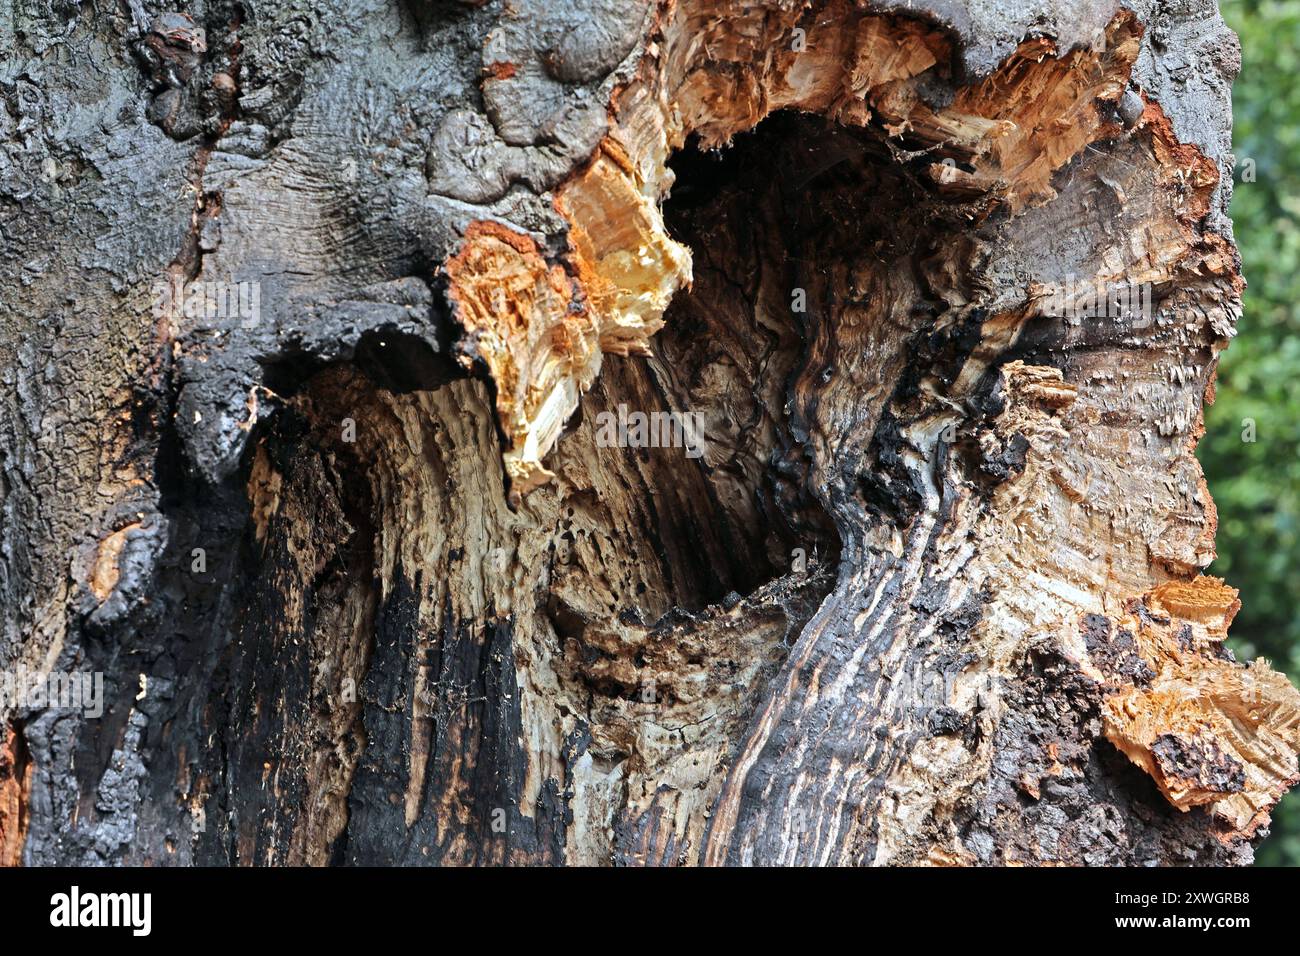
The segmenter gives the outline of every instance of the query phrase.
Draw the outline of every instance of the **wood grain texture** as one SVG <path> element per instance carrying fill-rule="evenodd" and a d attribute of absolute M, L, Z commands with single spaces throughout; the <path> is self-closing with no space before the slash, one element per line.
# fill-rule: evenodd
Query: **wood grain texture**
<path fill-rule="evenodd" d="M 2 530 L 0 668 L 104 673 L 104 716 L 0 701 L 0 862 L 163 865 L 1236 864 L 1249 862 L 1277 798 L 1300 777 L 1300 697 L 1284 677 L 1222 649 L 1238 595 L 1202 572 L 1212 559 L 1216 515 L 1194 453 L 1219 354 L 1233 334 L 1242 285 L 1229 221 L 1229 98 L 1238 50 L 1212 3 L 882 3 L 695 0 L 445 4 L 391 0 L 213 0 L 170 12 L 149 4 L 6 24 L 1 186 L 6 297 L 0 304 Z M 256 316 L 153 307 L 157 282 L 255 284 Z M 700 426 L 663 442 L 606 441 L 626 415 Z"/>

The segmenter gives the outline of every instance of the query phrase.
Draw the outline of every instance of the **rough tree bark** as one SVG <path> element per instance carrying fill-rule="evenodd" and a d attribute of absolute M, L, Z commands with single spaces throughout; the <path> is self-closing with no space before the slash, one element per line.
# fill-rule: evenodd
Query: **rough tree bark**
<path fill-rule="evenodd" d="M 0 299 L 3 669 L 106 674 L 104 716 L 7 700 L 0 711 L 0 862 L 200 864 L 1247 863 L 1278 797 L 1297 779 L 1300 697 L 1264 664 L 1239 665 L 1222 646 L 1237 594 L 1201 572 L 1213 555 L 1215 512 L 1193 453 L 1219 353 L 1233 332 L 1242 284 L 1226 211 L 1231 185 L 1229 86 L 1239 54 L 1212 1 L 879 2 L 764 0 L 199 0 L 182 12 L 139 0 L 31 0 L 3 20 Z M 598 415 L 620 409 L 703 415 L 702 457 L 680 447 L 603 447 Z M 261 311 L 242 315 L 156 305 L 157 282 L 256 282 Z M 1056 291 L 1074 279 L 1151 288 L 1153 312 L 1069 309 Z"/>

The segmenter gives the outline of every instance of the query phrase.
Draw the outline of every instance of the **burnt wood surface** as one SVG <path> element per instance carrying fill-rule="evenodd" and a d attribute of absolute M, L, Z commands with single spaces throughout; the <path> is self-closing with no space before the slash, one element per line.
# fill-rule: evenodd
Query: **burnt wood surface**
<path fill-rule="evenodd" d="M 1300 698 L 1283 677 L 1222 649 L 1238 596 L 1202 571 L 1212 558 L 1216 514 L 1194 453 L 1219 354 L 1233 334 L 1242 286 L 1230 222 L 1230 89 L 1239 49 L 1212 2 L 759 0 L 210 0 L 175 10 L 142 0 L 89 4 L 41 1 L 0 13 L 0 586 L 0 669 L 104 674 L 104 715 L 0 700 L 0 864 L 307 865 L 350 864 L 1243 864 L 1278 798 L 1299 776 Z M 610 447 L 600 428 L 628 411 L 701 421 L 698 447 Z M 257 289 L 256 309 L 212 316 L 158 295 L 198 281 Z M 1081 285 L 1141 289 L 1124 307 L 1069 298 Z"/>

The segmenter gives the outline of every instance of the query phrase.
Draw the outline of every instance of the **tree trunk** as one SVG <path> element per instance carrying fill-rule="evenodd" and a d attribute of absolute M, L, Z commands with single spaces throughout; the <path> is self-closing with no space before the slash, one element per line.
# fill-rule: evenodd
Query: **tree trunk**
<path fill-rule="evenodd" d="M 1300 696 L 1265 664 L 1239 665 L 1223 647 L 1237 592 L 1200 572 L 1212 560 L 1215 512 L 1194 454 L 1219 352 L 1233 333 L 1242 284 L 1230 227 L 1229 84 L 1239 60 L 1213 2 L 949 3 L 489 0 L 199 0 L 184 14 L 131 0 L 25 8 L 3 25 L 3 303 L 1 665 L 9 675 L 104 675 L 103 713 L 13 692 L 0 704 L 0 862 L 35 864 L 1216 864 L 1249 862 L 1276 800 L 1299 777 Z"/>

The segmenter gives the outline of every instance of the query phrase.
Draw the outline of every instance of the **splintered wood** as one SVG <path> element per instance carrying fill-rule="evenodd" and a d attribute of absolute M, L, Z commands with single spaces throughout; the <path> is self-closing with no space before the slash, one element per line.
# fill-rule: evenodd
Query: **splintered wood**
<path fill-rule="evenodd" d="M 1217 517 L 1195 452 L 1219 356 L 1234 333 L 1243 285 L 1228 218 L 1231 85 L 1240 51 L 1210 0 L 1121 9 L 1114 0 L 972 3 L 937 0 L 512 0 L 496 4 L 396 4 L 341 31 L 245 17 L 210 67 L 249 81 L 239 124 L 193 91 L 145 89 L 128 56 L 98 57 L 113 83 L 154 99 L 87 126 L 86 155 L 115 158 L 33 194 L 31 253 L 0 264 L 31 279 L 29 320 L 8 328 L 18 399 L 2 429 L 6 513 L 30 539 L 6 548 L 0 583 L 13 606 L 5 666 L 100 668 L 120 696 L 97 722 L 0 699 L 0 864 L 189 865 L 1063 865 L 1248 864 L 1280 794 L 1300 777 L 1300 694 L 1263 663 L 1237 664 L 1224 649 L 1237 592 L 1209 577 Z M 266 280 L 263 316 L 146 315 L 151 275 L 169 281 Z M 57 33 L 65 52 L 30 70 L 51 103 L 84 86 L 51 72 L 130 38 L 110 24 Z M 187 125 L 165 143 L 146 120 L 164 105 Z M 85 255 L 106 209 L 121 228 Z"/>
<path fill-rule="evenodd" d="M 552 447 L 581 392 L 590 386 L 600 365 L 593 316 L 578 300 L 579 288 L 561 266 L 548 264 L 533 239 L 495 223 L 481 222 L 470 226 L 463 249 L 444 266 L 450 281 L 449 293 L 456 315 L 466 333 L 460 360 L 469 366 L 475 359 L 485 362 L 496 387 L 496 411 L 503 430 L 514 440 L 505 455 L 506 470 L 517 496 L 552 475 L 541 466 L 540 457 Z"/>
<path fill-rule="evenodd" d="M 667 234 L 658 206 L 673 182 L 666 161 L 694 133 L 703 148 L 723 146 L 779 109 L 816 112 L 847 126 L 882 128 L 901 145 L 948 161 L 930 167 L 941 190 L 963 198 L 981 196 L 1014 209 L 1053 197 L 1050 176 L 1108 128 L 1101 107 L 1118 99 L 1138 48 L 1139 31 L 1133 16 L 1124 13 L 1110 25 L 1100 52 L 1076 50 L 1061 54 L 1044 38 L 1027 42 L 994 74 L 942 108 L 926 106 L 916 85 L 929 71 L 946 70 L 952 51 L 941 33 L 917 20 L 866 14 L 839 0 L 802 28 L 805 10 L 725 2 L 675 4 L 660 25 L 660 39 L 646 47 L 638 80 L 615 93 L 608 134 L 588 163 L 554 191 L 554 203 L 569 225 L 568 277 L 554 275 L 532 239 L 496 223 L 476 222 L 467 230 L 461 251 L 444 265 L 457 316 L 467 331 L 464 362 L 484 361 L 498 388 L 497 412 L 505 439 L 504 464 L 516 498 L 553 477 L 542 462 L 599 371 L 602 353 L 643 355 L 674 292 L 691 282 L 691 252 Z"/>
<path fill-rule="evenodd" d="M 1122 616 L 1088 615 L 1081 624 L 1086 671 L 1104 684 L 1106 695 L 1103 712 L 1106 737 L 1151 776 L 1169 801 L 1181 810 L 1204 805 L 1236 835 L 1248 837 L 1269 819 L 1270 808 L 1300 777 L 1296 754 L 1300 747 L 1300 695 L 1288 681 L 1259 660 L 1245 667 L 1222 648 L 1229 624 L 1239 608 L 1238 592 L 1215 577 L 1202 577 L 1189 582 L 1169 582 L 1128 603 Z"/>
<path fill-rule="evenodd" d="M 1179 140 L 1165 111 L 1131 86 L 1145 28 L 1123 10 L 1086 46 L 1064 47 L 1048 37 L 1028 37 L 988 73 L 964 84 L 955 75 L 952 35 L 919 18 L 873 13 L 841 0 L 817 7 L 688 1 L 660 6 L 633 79 L 612 93 L 607 132 L 589 159 L 550 194 L 568 229 L 562 253 L 497 223 L 474 223 L 444 270 L 465 337 L 463 359 L 489 369 L 513 502 L 555 477 L 544 461 L 601 370 L 602 354 L 646 355 L 675 293 L 696 281 L 713 313 L 755 274 L 771 285 L 744 290 L 760 327 L 775 328 L 772 302 L 788 312 L 789 276 L 818 304 L 802 322 L 788 390 L 769 406 L 797 422 L 811 486 L 823 494 L 842 541 L 860 556 L 843 570 L 752 723 L 742 720 L 751 701 L 734 690 L 664 697 L 682 729 L 721 713 L 711 730 L 650 740 L 636 731 L 626 701 L 668 627 L 597 623 L 618 604 L 592 598 L 606 585 L 576 580 L 557 613 L 569 659 L 557 672 L 571 685 L 601 689 L 592 734 L 627 757 L 580 798 L 594 828 L 621 813 L 644 858 L 865 862 L 1060 860 L 1090 844 L 1127 861 L 1141 849 L 1096 829 L 1051 846 L 1018 842 L 1049 809 L 1039 779 L 1064 781 L 1063 805 L 1095 785 L 1097 749 L 1123 764 L 1099 733 L 1154 779 L 1172 807 L 1211 813 L 1228 852 L 1238 852 L 1297 776 L 1299 693 L 1264 664 L 1238 665 L 1220 647 L 1236 605 L 1235 591 L 1198 574 L 1212 560 L 1215 513 L 1193 453 L 1217 355 L 1230 335 L 1242 285 L 1231 241 L 1207 225 L 1220 180 L 1217 162 Z M 668 160 L 691 139 L 702 149 L 725 149 L 779 110 L 804 115 L 781 129 L 836 129 L 771 173 L 740 218 L 785 220 L 777 253 L 750 249 L 752 226 L 719 225 L 719 235 L 746 230 L 738 282 L 709 246 L 691 250 L 669 234 L 659 205 L 675 184 Z M 1075 268 L 1105 302 L 1109 283 L 1140 287 L 1143 316 L 1056 314 Z M 1035 682 L 1029 649 L 1045 643 L 1074 662 L 1061 679 L 1088 683 L 1087 692 Z M 726 659 L 747 676 L 777 663 L 743 644 Z M 703 669 L 660 650 L 664 686 Z M 1043 764 L 1001 790 L 1005 766 Z M 696 637 L 719 626 L 717 614 L 693 622 Z M 629 788 L 621 810 L 608 807 L 614 785 Z M 751 772 L 765 780 L 764 800 L 753 799 Z M 808 812 L 817 816 L 807 833 L 789 822 Z M 852 188 L 876 202 L 854 207 Z"/>

